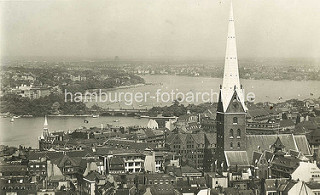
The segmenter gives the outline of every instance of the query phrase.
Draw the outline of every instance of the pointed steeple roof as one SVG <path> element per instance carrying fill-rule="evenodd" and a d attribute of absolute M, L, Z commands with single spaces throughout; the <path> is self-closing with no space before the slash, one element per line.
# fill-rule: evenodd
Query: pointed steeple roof
<path fill-rule="evenodd" d="M 244 102 L 243 90 L 240 84 L 238 65 L 237 51 L 236 44 L 235 28 L 234 23 L 233 6 L 231 1 L 228 30 L 227 42 L 226 51 L 225 62 L 223 79 L 223 83 L 221 91 L 222 91 L 222 99 L 223 107 L 224 111 L 226 111 L 229 104 L 235 91 L 237 92 L 238 98 L 242 105 L 245 111 L 247 110 L 245 105 Z"/>
<path fill-rule="evenodd" d="M 277 139 L 273 145 L 270 147 L 272 147 L 274 151 L 274 155 L 275 154 L 278 156 L 282 156 L 286 153 L 283 152 L 283 150 L 285 147 L 282 143 L 279 137 L 277 137 Z"/>
<path fill-rule="evenodd" d="M 48 129 L 48 123 L 46 115 L 45 116 L 44 125 L 44 129 Z"/>
<path fill-rule="evenodd" d="M 272 147 L 282 149 L 286 147 L 282 144 L 282 143 L 279 137 L 277 137 L 277 139 L 273 145 L 272 146 Z"/>

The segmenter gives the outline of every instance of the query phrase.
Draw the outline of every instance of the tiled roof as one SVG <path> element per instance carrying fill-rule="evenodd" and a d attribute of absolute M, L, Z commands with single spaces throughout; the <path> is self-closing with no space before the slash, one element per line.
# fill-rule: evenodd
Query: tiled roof
<path fill-rule="evenodd" d="M 294 139 L 299 150 L 299 151 L 305 155 L 311 155 L 311 154 L 308 142 L 305 135 L 294 135 Z"/>
<path fill-rule="evenodd" d="M 286 147 L 284 149 L 287 153 L 290 150 L 298 151 L 298 149 L 295 143 L 295 142 L 294 138 L 292 134 L 280 134 L 276 135 L 247 135 L 246 137 L 247 145 L 247 149 L 246 151 L 248 152 L 249 162 L 252 162 L 252 155 L 254 151 L 270 151 L 271 149 L 272 144 L 273 144 L 277 141 L 278 136 L 284 146 Z"/>
<path fill-rule="evenodd" d="M 225 154 L 228 166 L 248 166 L 249 164 L 247 153 L 246 151 L 225 151 Z"/>

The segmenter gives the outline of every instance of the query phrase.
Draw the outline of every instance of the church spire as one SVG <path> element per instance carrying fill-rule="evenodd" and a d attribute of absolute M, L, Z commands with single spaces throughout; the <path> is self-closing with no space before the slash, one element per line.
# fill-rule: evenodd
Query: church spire
<path fill-rule="evenodd" d="M 231 3 L 229 19 L 228 30 L 227 42 L 225 60 L 224 74 L 223 81 L 223 86 L 222 84 L 223 89 L 229 89 L 233 90 L 235 86 L 239 89 L 240 87 L 239 75 L 238 66 L 237 52 L 236 43 L 235 30 L 234 23 L 233 10 L 232 1 Z"/>
<path fill-rule="evenodd" d="M 46 115 L 45 116 L 44 124 L 43 128 L 43 132 L 41 138 L 42 139 L 47 139 L 48 135 L 49 137 L 48 123 Z"/>
<path fill-rule="evenodd" d="M 48 124 L 46 114 L 45 116 L 44 125 L 44 129 L 48 129 Z"/>
<path fill-rule="evenodd" d="M 233 6 L 231 1 L 228 29 L 227 42 L 225 60 L 224 71 L 222 88 L 221 91 L 223 107 L 224 111 L 226 111 L 229 104 L 235 92 L 236 92 L 239 99 L 245 111 L 247 109 L 246 108 L 244 104 L 243 89 L 241 89 L 240 81 L 239 76 L 238 63 L 237 52 L 236 43 L 235 28 L 234 23 Z"/>

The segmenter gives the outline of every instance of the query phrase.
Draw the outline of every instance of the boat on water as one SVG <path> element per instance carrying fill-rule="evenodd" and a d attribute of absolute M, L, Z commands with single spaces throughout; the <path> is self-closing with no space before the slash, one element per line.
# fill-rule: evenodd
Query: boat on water
<path fill-rule="evenodd" d="M 10 122 L 14 122 L 14 118 L 12 117 L 10 121 Z"/>
<path fill-rule="evenodd" d="M 117 119 L 115 120 L 113 121 L 115 122 L 119 122 L 121 120 Z"/>
<path fill-rule="evenodd" d="M 100 116 L 98 115 L 92 115 L 93 118 L 98 118 Z"/>
<path fill-rule="evenodd" d="M 21 116 L 14 116 L 11 118 L 16 119 L 21 118 Z"/>
<path fill-rule="evenodd" d="M 141 115 L 140 118 L 149 118 L 149 116 L 145 115 Z"/>

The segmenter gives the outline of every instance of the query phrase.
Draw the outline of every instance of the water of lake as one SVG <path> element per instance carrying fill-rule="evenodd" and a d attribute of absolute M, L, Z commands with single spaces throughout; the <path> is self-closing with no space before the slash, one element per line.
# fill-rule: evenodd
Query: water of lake
<path fill-rule="evenodd" d="M 281 81 L 259 80 L 240 80 L 245 89 L 245 93 L 253 92 L 256 97 L 256 102 L 263 102 L 267 101 L 274 102 L 279 102 L 279 97 L 283 97 L 281 101 L 294 98 L 303 99 L 320 96 L 320 81 Z M 210 92 L 211 88 L 214 92 L 218 92 L 222 79 L 214 78 L 192 77 L 165 75 L 148 75 L 143 77 L 147 83 L 154 83 L 154 85 L 147 85 L 133 88 L 112 90 L 112 93 L 117 92 L 131 92 L 133 93 L 140 92 L 144 93 L 148 91 L 152 97 L 159 88 L 163 92 L 171 92 L 171 90 L 175 90 L 175 92 L 181 92 L 186 93 L 190 91 L 194 93 L 197 92 Z M 16 146 L 20 144 L 27 146 L 38 147 L 37 137 L 42 133 L 44 118 L 24 118 L 16 119 L 12 124 L 8 118 L 0 118 L 0 126 L 1 130 L 0 137 L 0 144 Z M 148 121 L 147 119 L 137 119 L 129 117 L 102 117 L 95 119 L 88 117 L 49 117 L 48 119 L 50 131 L 62 130 L 66 131 L 75 129 L 81 126 L 91 127 L 96 126 L 100 127 L 101 124 L 111 124 L 119 126 L 126 126 L 135 125 L 146 126 Z M 149 108 L 153 106 L 159 106 L 170 105 L 172 102 L 157 102 L 155 99 L 149 98 L 147 102 L 133 102 L 133 105 L 125 105 L 124 102 L 111 103 L 98 103 L 98 106 L 114 108 Z M 96 103 L 93 102 L 88 102 L 89 107 L 90 106 Z M 89 120 L 89 123 L 84 123 L 84 119 Z M 120 119 L 117 123 L 113 121 Z M 311 92 L 314 96 L 309 96 Z"/>

